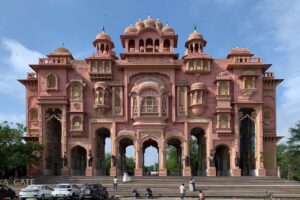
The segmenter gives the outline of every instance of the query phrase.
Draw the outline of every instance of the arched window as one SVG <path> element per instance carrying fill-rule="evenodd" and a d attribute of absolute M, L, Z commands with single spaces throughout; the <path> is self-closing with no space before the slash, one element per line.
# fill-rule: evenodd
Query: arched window
<path fill-rule="evenodd" d="M 198 53 L 199 53 L 199 46 L 197 42 L 195 45 L 195 52 Z"/>
<path fill-rule="evenodd" d="M 149 38 L 146 40 L 146 52 L 153 52 L 153 40 Z"/>
<path fill-rule="evenodd" d="M 57 89 L 57 78 L 55 74 L 51 73 L 47 76 L 47 88 L 50 89 Z"/>
<path fill-rule="evenodd" d="M 133 40 L 129 40 L 128 47 L 128 51 L 130 52 L 134 52 L 135 50 L 135 41 Z"/>
<path fill-rule="evenodd" d="M 155 52 L 159 52 L 159 40 L 157 39 L 156 38 L 154 46 L 155 50 Z"/>
<path fill-rule="evenodd" d="M 244 88 L 247 89 L 254 89 L 255 88 L 254 84 L 254 80 L 253 77 L 245 77 L 244 80 Z"/>
<path fill-rule="evenodd" d="M 160 114 L 158 112 L 158 102 L 156 98 L 151 96 L 147 96 L 142 99 L 141 106 L 141 115 L 156 115 Z"/>
<path fill-rule="evenodd" d="M 140 52 L 144 52 L 144 42 L 141 38 L 139 42 L 139 50 Z"/>
<path fill-rule="evenodd" d="M 38 113 L 36 109 L 34 108 L 32 109 L 31 109 L 29 113 L 29 117 L 30 121 L 34 121 L 38 120 Z"/>
<path fill-rule="evenodd" d="M 170 52 L 170 42 L 167 38 L 165 41 L 164 39 L 164 51 L 166 52 Z"/>
<path fill-rule="evenodd" d="M 221 128 L 229 128 L 229 124 L 228 121 L 229 123 L 228 115 L 226 114 L 222 114 L 220 115 L 219 126 Z"/>
<path fill-rule="evenodd" d="M 103 43 L 102 45 L 101 43 L 100 49 L 103 54 L 105 48 Z"/>
<path fill-rule="evenodd" d="M 80 117 L 79 116 L 75 116 L 72 121 L 72 129 L 75 130 L 81 130 L 82 128 L 82 121 Z"/>
<path fill-rule="evenodd" d="M 220 81 L 219 83 L 218 94 L 221 95 L 229 95 L 229 90 L 228 85 L 226 81 Z"/>
<path fill-rule="evenodd" d="M 76 83 L 72 85 L 71 94 L 72 99 L 75 100 L 80 100 L 82 97 L 81 89 L 81 85 L 78 83 Z"/>

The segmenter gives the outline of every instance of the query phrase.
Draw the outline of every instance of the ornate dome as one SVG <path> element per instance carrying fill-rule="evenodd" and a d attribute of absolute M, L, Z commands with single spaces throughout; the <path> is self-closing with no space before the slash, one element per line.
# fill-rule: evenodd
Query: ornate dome
<path fill-rule="evenodd" d="M 107 40 L 111 41 L 111 37 L 103 30 L 101 33 L 97 34 L 96 39 Z"/>
<path fill-rule="evenodd" d="M 124 31 L 124 34 L 136 33 L 137 32 L 137 28 L 135 27 L 131 24 L 129 25 L 131 26 L 126 27 Z"/>
<path fill-rule="evenodd" d="M 162 22 L 158 19 L 157 19 L 155 23 L 156 27 L 156 29 L 161 30 L 162 30 L 163 26 Z"/>
<path fill-rule="evenodd" d="M 156 24 L 154 19 L 152 19 L 149 15 L 148 18 L 143 21 L 145 26 L 145 27 L 149 27 L 156 28 Z"/>
<path fill-rule="evenodd" d="M 174 34 L 175 33 L 173 28 L 171 27 L 167 24 L 165 24 L 167 25 L 163 27 L 162 30 L 163 33 L 168 33 L 171 34 L 169 33 Z"/>
<path fill-rule="evenodd" d="M 144 23 L 142 22 L 140 18 L 139 19 L 136 23 L 135 25 L 137 29 L 138 30 L 142 29 L 144 27 Z"/>
<path fill-rule="evenodd" d="M 203 40 L 203 38 L 202 34 L 201 34 L 198 32 L 197 32 L 196 28 L 193 32 L 194 33 L 191 33 L 188 37 L 188 41 L 198 39 L 199 40 Z"/>

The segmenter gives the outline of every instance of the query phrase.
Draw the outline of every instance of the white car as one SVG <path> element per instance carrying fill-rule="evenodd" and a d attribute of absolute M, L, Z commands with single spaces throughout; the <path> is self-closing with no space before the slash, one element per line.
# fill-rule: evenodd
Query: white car
<path fill-rule="evenodd" d="M 54 191 L 52 191 L 51 196 L 53 200 L 55 200 L 59 198 L 64 198 L 73 199 L 78 198 L 80 193 L 80 189 L 77 185 L 73 184 L 59 184 L 55 186 Z"/>
<path fill-rule="evenodd" d="M 21 200 L 30 199 L 28 198 L 33 198 L 42 200 L 47 199 L 51 199 L 51 194 L 53 190 L 53 189 L 45 185 L 29 185 L 25 188 L 20 190 L 22 191 L 19 192 L 19 199 Z"/>

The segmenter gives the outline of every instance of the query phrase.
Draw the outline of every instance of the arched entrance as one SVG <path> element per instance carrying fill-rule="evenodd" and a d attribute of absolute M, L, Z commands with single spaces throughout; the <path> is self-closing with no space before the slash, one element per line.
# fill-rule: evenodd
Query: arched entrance
<path fill-rule="evenodd" d="M 62 131 L 61 119 L 62 111 L 59 109 L 55 109 L 51 108 L 46 111 L 46 145 L 47 143 L 46 152 L 46 166 L 47 174 L 45 175 L 52 175 L 57 176 L 61 175 L 61 170 L 63 166 L 62 159 L 62 149 L 61 145 Z"/>
<path fill-rule="evenodd" d="M 244 109 L 240 109 L 240 117 L 241 115 L 240 122 L 240 163 L 241 175 L 244 176 L 251 176 L 255 175 L 256 164 L 255 161 L 255 110 L 251 108 L 242 108 Z"/>
<path fill-rule="evenodd" d="M 158 151 L 159 151 L 158 147 L 158 143 L 154 140 L 150 138 L 143 143 L 143 175 L 151 175 L 151 171 L 159 171 L 158 155 L 159 155 Z M 154 155 L 152 154 L 155 152 L 155 148 L 157 152 L 157 157 Z M 149 150 L 148 151 L 148 152 L 145 151 Z"/>
<path fill-rule="evenodd" d="M 175 138 L 172 138 L 167 141 L 166 152 L 166 161 L 167 175 L 170 176 L 181 176 L 182 174 L 182 149 L 181 142 L 179 139 Z"/>
<path fill-rule="evenodd" d="M 80 146 L 75 146 L 71 151 L 71 174 L 74 176 L 84 176 L 85 174 L 86 167 L 87 163 L 87 154 L 86 149 Z"/>
<path fill-rule="evenodd" d="M 135 166 L 135 162 L 133 157 L 134 149 L 134 144 L 132 139 L 126 138 L 124 138 L 119 141 L 119 165 L 120 173 L 122 176 L 123 172 L 127 172 L 130 176 L 133 176 L 134 174 Z M 130 151 L 130 154 L 128 154 L 128 151 Z"/>
<path fill-rule="evenodd" d="M 219 176 L 229 176 L 230 174 L 230 157 L 229 150 L 228 146 L 224 145 L 218 145 L 215 151 L 214 159 L 216 170 L 216 175 Z"/>
<path fill-rule="evenodd" d="M 107 128 L 100 128 L 96 130 L 95 149 L 95 174 L 98 175 L 109 175 L 110 168 L 111 164 L 111 161 L 110 152 L 106 152 L 106 142 L 108 142 L 107 139 L 110 139 L 110 130 Z"/>
<path fill-rule="evenodd" d="M 193 176 L 206 176 L 206 142 L 205 133 L 203 129 L 199 127 L 198 127 L 191 129 L 190 146 L 190 161 L 192 173 Z"/>

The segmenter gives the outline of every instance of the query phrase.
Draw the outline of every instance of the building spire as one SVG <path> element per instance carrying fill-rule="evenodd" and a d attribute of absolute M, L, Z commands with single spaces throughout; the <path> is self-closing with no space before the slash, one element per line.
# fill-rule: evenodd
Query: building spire
<path fill-rule="evenodd" d="M 195 24 L 194 28 L 194 32 L 197 32 L 197 28 Z"/>
<path fill-rule="evenodd" d="M 103 25 L 102 30 L 103 34 L 105 31 L 105 27 Z"/>

